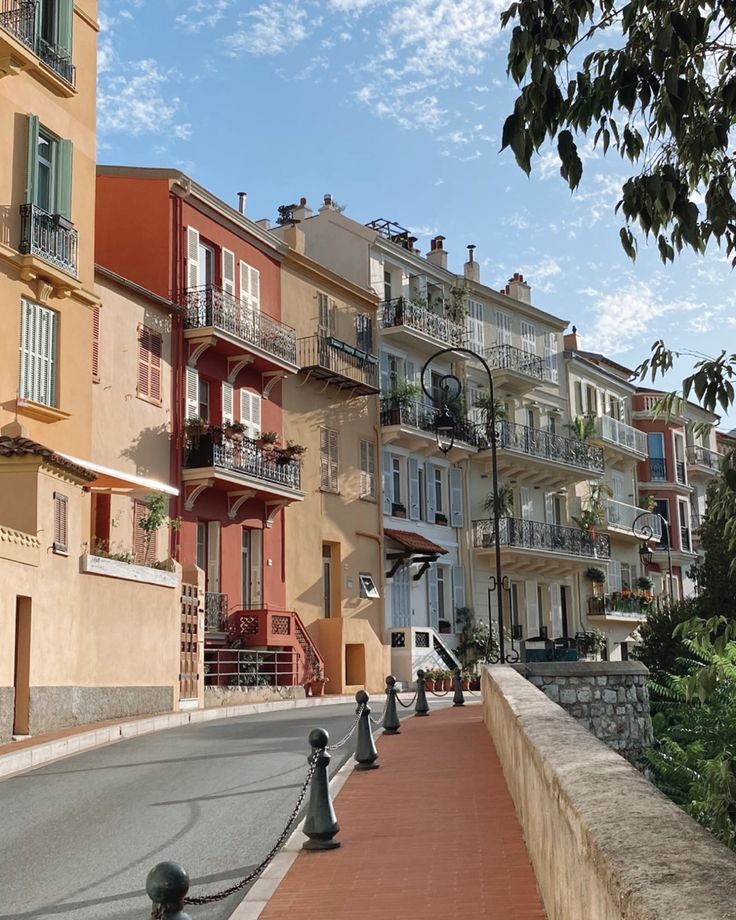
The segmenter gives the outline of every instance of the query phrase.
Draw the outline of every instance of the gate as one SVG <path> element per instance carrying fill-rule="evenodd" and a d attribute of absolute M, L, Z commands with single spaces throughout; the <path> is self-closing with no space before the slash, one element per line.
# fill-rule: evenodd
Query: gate
<path fill-rule="evenodd" d="M 197 586 L 182 583 L 181 606 L 180 668 L 180 700 L 198 699 L 198 644 L 200 605 L 199 591 Z"/>

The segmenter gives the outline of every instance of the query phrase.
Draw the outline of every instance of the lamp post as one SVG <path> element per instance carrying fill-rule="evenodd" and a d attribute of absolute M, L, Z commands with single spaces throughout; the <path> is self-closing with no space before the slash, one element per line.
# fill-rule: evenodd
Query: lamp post
<path fill-rule="evenodd" d="M 505 664 L 503 596 L 503 580 L 501 561 L 500 532 L 498 506 L 497 437 L 495 403 L 493 381 L 490 367 L 484 358 L 472 350 L 462 347 L 454 347 L 440 350 L 428 358 L 421 371 L 421 385 L 425 394 L 434 403 L 435 397 L 425 384 L 425 375 L 428 367 L 435 360 L 447 354 L 461 352 L 468 355 L 480 363 L 487 373 L 489 390 L 489 429 L 488 434 L 490 442 L 493 491 L 496 502 L 493 520 L 493 531 L 495 547 L 495 588 L 496 592 L 499 653 L 499 661 Z M 447 401 L 458 397 L 463 389 L 462 382 L 454 374 L 446 374 L 441 379 L 439 384 L 443 399 L 434 422 L 435 432 L 438 447 L 445 455 L 453 448 L 455 436 L 456 421 L 447 409 Z M 491 616 L 489 592 L 489 629 Z"/>
<path fill-rule="evenodd" d="M 658 517 L 665 528 L 666 540 L 666 547 L 668 562 L 668 589 L 667 594 L 671 597 L 673 576 L 672 569 L 671 544 L 669 523 L 663 515 L 656 511 L 644 511 L 637 515 L 632 524 L 632 531 L 635 536 L 641 536 L 642 540 L 639 550 L 639 557 L 643 566 L 648 567 L 652 562 L 653 554 L 648 542 L 654 537 L 654 531 L 650 524 L 642 524 L 637 531 L 637 522 L 644 517 Z"/>

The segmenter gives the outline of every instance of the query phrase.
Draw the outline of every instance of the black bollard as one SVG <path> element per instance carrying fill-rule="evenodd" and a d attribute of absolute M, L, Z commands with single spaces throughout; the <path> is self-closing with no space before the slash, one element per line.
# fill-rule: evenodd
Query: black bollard
<path fill-rule="evenodd" d="M 189 888 L 189 878 L 187 872 L 178 864 L 174 862 L 163 862 L 158 864 L 149 872 L 146 882 L 146 891 L 153 904 L 160 908 L 160 912 L 153 916 L 158 916 L 165 920 L 191 920 L 190 916 L 183 911 L 184 901 Z"/>
<path fill-rule="evenodd" d="M 326 749 L 330 738 L 326 730 L 317 727 L 309 733 L 309 743 L 313 750 L 312 756 L 316 758 L 314 772 L 312 776 L 309 805 L 303 831 L 309 839 L 303 845 L 303 849 L 310 850 L 334 849 L 340 846 L 340 842 L 331 839 L 340 831 L 334 810 L 329 789 L 329 764 L 332 757 Z"/>
<path fill-rule="evenodd" d="M 390 674 L 386 679 L 386 689 L 387 703 L 382 725 L 385 734 L 391 735 L 400 733 L 400 720 L 397 709 L 395 684 L 397 680 Z"/>
<path fill-rule="evenodd" d="M 370 716 L 371 710 L 368 704 L 369 696 L 366 691 L 362 690 L 357 692 L 355 696 L 358 707 L 356 713 L 360 711 L 357 734 L 356 750 L 354 756 L 357 763 L 355 770 L 364 770 L 377 769 L 380 765 L 374 762 L 378 759 L 378 754 L 373 737 Z"/>
<path fill-rule="evenodd" d="M 460 668 L 455 668 L 453 681 L 454 687 L 453 706 L 461 706 L 465 703 L 462 687 L 461 672 Z"/>
<path fill-rule="evenodd" d="M 417 673 L 417 696 L 415 708 L 415 716 L 428 716 L 429 712 L 429 706 L 427 701 L 424 676 L 424 671 L 420 669 Z"/>

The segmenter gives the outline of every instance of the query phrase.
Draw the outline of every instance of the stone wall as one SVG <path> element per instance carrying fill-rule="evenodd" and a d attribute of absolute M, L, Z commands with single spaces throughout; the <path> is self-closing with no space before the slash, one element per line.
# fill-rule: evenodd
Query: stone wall
<path fill-rule="evenodd" d="M 68 727 L 157 713 L 171 712 L 174 705 L 174 695 L 171 687 L 127 687 L 123 686 L 105 687 L 76 687 L 64 686 L 54 687 L 32 686 L 30 690 L 29 726 L 31 735 L 35 735 Z"/>
<path fill-rule="evenodd" d="M 306 699 L 304 687 L 294 686 L 274 687 L 268 686 L 252 687 L 206 686 L 204 693 L 204 704 L 206 708 L 247 704 L 285 700 Z"/>
<path fill-rule="evenodd" d="M 651 745 L 653 737 L 647 686 L 648 669 L 640 662 L 629 661 L 625 662 L 573 662 L 527 663 L 513 667 L 593 734 L 611 748 L 631 760 L 639 759 L 644 749 Z"/>

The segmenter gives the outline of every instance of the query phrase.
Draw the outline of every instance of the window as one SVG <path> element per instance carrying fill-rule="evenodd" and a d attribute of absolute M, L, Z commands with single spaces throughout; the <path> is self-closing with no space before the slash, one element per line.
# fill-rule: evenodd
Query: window
<path fill-rule="evenodd" d="M 551 332 L 544 332 L 544 351 L 545 373 L 546 379 L 554 382 L 558 382 L 557 347 L 557 339 L 555 333 Z"/>
<path fill-rule="evenodd" d="M 338 432 L 329 428 L 320 427 L 320 488 L 327 491 L 338 492 Z"/>
<path fill-rule="evenodd" d="M 483 311 L 483 304 L 471 299 L 467 299 L 467 309 L 466 326 L 468 334 L 469 346 L 473 351 L 483 353 L 485 347 L 484 340 Z"/>
<path fill-rule="evenodd" d="M 334 335 L 336 330 L 336 308 L 335 304 L 326 294 L 318 293 L 319 331 L 321 335 Z"/>
<path fill-rule="evenodd" d="M 26 300 L 21 300 L 20 378 L 19 383 L 19 398 L 50 406 L 57 406 L 56 364 L 57 360 L 58 315 L 53 311 Z"/>
<path fill-rule="evenodd" d="M 380 596 L 379 592 L 371 575 L 367 573 L 359 573 L 360 589 L 360 596 L 367 598 L 379 598 Z"/>
<path fill-rule="evenodd" d="M 668 544 L 669 531 L 670 527 L 669 508 L 669 503 L 667 499 L 657 499 L 656 504 L 655 511 L 663 517 L 667 523 L 667 526 L 662 525 L 662 533 L 658 545 L 662 548 L 666 548 Z"/>
<path fill-rule="evenodd" d="M 633 583 L 633 579 L 632 566 L 628 563 L 620 563 L 622 589 L 631 590 Z"/>
<path fill-rule="evenodd" d="M 666 480 L 667 477 L 666 464 L 664 452 L 664 438 L 662 432 L 649 432 L 647 435 L 647 442 L 649 459 L 650 475 L 650 480 Z"/>
<path fill-rule="evenodd" d="M 392 283 L 391 274 L 389 270 L 384 270 L 384 300 L 389 301 L 393 298 L 392 288 Z"/>
<path fill-rule="evenodd" d="M 93 382 L 99 382 L 100 378 L 99 370 L 100 330 L 100 320 L 101 308 L 97 304 L 93 309 L 92 338 L 92 374 Z"/>
<path fill-rule="evenodd" d="M 435 513 L 440 514 L 444 513 L 443 498 L 443 489 L 442 470 L 436 466 L 433 471 L 434 481 Z"/>
<path fill-rule="evenodd" d="M 251 598 L 251 541 L 250 539 L 251 533 L 250 529 L 243 527 L 241 537 L 241 584 L 242 604 L 244 609 L 250 608 Z"/>
<path fill-rule="evenodd" d="M 199 569 L 206 572 L 207 556 L 207 523 L 199 521 L 197 524 L 196 541 L 196 564 Z"/>
<path fill-rule="evenodd" d="M 54 553 L 66 554 L 68 550 L 68 497 L 58 492 L 54 492 L 53 497 L 54 514 L 53 549 Z"/>
<path fill-rule="evenodd" d="M 511 345 L 512 341 L 511 326 L 511 316 L 504 312 L 496 311 L 496 339 L 497 345 Z"/>
<path fill-rule="evenodd" d="M 240 393 L 240 421 L 244 427 L 244 433 L 246 437 L 255 440 L 261 435 L 261 396 L 257 394 L 241 388 Z"/>
<path fill-rule="evenodd" d="M 589 385 L 586 388 L 586 413 L 589 415 L 595 415 L 597 412 L 597 396 L 595 388 Z"/>
<path fill-rule="evenodd" d="M 608 414 L 613 418 L 617 420 L 622 420 L 622 408 L 620 399 L 613 394 L 609 394 L 608 401 Z"/>
<path fill-rule="evenodd" d="M 322 549 L 323 590 L 323 614 L 325 618 L 330 618 L 332 611 L 332 548 L 330 544 L 323 544 Z"/>
<path fill-rule="evenodd" d="M 392 483 L 392 500 L 394 504 L 401 504 L 401 460 L 397 457 L 391 457 Z"/>
<path fill-rule="evenodd" d="M 162 336 L 142 324 L 138 329 L 138 356 L 137 395 L 161 403 L 161 374 Z M 200 381 L 200 409 L 202 400 L 201 395 L 202 381 Z M 200 416 L 206 419 L 208 416 L 200 412 Z"/>
<path fill-rule="evenodd" d="M 521 336 L 522 348 L 523 350 L 532 354 L 536 354 L 536 342 L 535 329 L 534 325 L 522 320 L 521 325 Z"/>
<path fill-rule="evenodd" d="M 210 413 L 210 391 L 209 382 L 199 377 L 198 394 L 198 415 L 205 423 L 209 423 Z"/>
<path fill-rule="evenodd" d="M 371 317 L 366 315 L 358 315 L 356 318 L 356 344 L 359 349 L 367 353 L 371 353 L 373 349 L 373 321 Z"/>
<path fill-rule="evenodd" d="M 27 202 L 34 205 L 48 214 L 58 214 L 70 220 L 71 216 L 72 165 L 73 148 L 71 141 L 59 138 L 41 125 L 37 115 L 28 115 L 28 126 Z"/>
<path fill-rule="evenodd" d="M 438 619 L 442 620 L 446 619 L 445 586 L 446 581 L 445 576 L 445 569 L 441 566 L 437 566 L 436 572 L 437 576 L 437 595 Z"/>
<path fill-rule="evenodd" d="M 577 380 L 574 382 L 575 404 L 575 409 L 578 415 L 582 415 L 585 411 L 583 401 L 582 383 Z"/>
<path fill-rule="evenodd" d="M 135 500 L 133 511 L 133 552 L 136 564 L 145 564 L 156 559 L 157 532 L 149 534 L 139 525 L 148 515 L 148 508 L 145 502 Z"/>
<path fill-rule="evenodd" d="M 376 451 L 375 444 L 369 441 L 360 440 L 360 469 L 361 473 L 360 482 L 360 495 L 361 499 L 376 500 L 376 478 L 375 473 Z"/>
<path fill-rule="evenodd" d="M 72 14 L 73 4 L 72 0 L 40 0 L 36 15 L 38 34 L 44 44 L 52 46 L 54 51 L 70 56 L 72 48 Z"/>
<path fill-rule="evenodd" d="M 204 242 L 200 238 L 198 260 L 199 258 L 200 286 L 204 287 L 208 287 L 215 284 L 215 251 L 214 247 Z"/>
<path fill-rule="evenodd" d="M 240 299 L 242 304 L 247 307 L 256 312 L 260 310 L 260 272 L 246 263 L 242 261 L 239 263 L 240 275 Z"/>
<path fill-rule="evenodd" d="M 685 552 L 690 552 L 692 548 L 691 543 L 689 521 L 689 503 L 678 500 L 678 508 L 680 531 L 680 549 Z"/>

